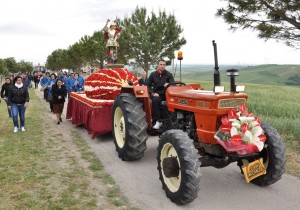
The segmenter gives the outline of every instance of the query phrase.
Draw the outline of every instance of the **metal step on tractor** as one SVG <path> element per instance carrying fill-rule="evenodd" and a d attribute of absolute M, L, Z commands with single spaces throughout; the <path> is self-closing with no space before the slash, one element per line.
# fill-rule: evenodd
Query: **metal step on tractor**
<path fill-rule="evenodd" d="M 241 93 L 245 86 L 236 86 L 235 79 L 238 74 L 238 70 L 234 69 L 227 70 L 227 74 L 230 78 L 230 92 L 224 92 L 224 88 L 220 84 L 220 74 L 218 64 L 216 43 L 213 41 L 215 61 L 214 80 L 214 91 L 206 91 L 198 84 L 187 84 L 179 82 L 170 85 L 166 91 L 166 106 L 167 114 L 162 126 L 157 152 L 157 159 L 159 178 L 168 198 L 173 202 L 180 205 L 192 202 L 197 196 L 200 184 L 200 167 L 211 166 L 218 168 L 227 167 L 231 162 L 236 162 L 247 182 L 262 186 L 270 185 L 280 180 L 285 170 L 286 157 L 284 153 L 285 149 L 280 136 L 272 126 L 252 116 L 246 109 L 247 94 Z M 127 161 L 138 160 L 144 156 L 148 134 L 152 132 L 151 102 L 147 86 L 133 86 L 122 88 L 121 93 L 115 98 L 112 115 L 114 143 L 118 154 L 121 159 Z M 250 144 L 253 140 L 254 144 Z"/>

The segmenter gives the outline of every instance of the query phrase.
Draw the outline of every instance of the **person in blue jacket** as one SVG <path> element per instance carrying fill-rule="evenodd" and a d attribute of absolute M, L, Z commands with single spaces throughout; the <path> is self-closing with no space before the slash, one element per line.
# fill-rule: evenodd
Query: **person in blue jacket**
<path fill-rule="evenodd" d="M 79 73 L 75 73 L 74 76 L 74 81 L 75 79 L 74 84 L 75 92 L 79 92 L 83 91 L 84 82 L 84 78 L 81 76 L 79 76 Z"/>
<path fill-rule="evenodd" d="M 48 92 L 47 86 L 48 84 L 48 80 L 51 78 L 49 77 L 50 73 L 48 72 L 47 71 L 44 75 L 44 72 L 40 81 L 41 89 L 41 91 L 44 91 L 44 99 L 47 100 Z"/>
<path fill-rule="evenodd" d="M 53 101 L 51 100 L 49 100 L 49 96 L 52 96 L 53 98 L 51 90 L 53 85 L 56 84 L 56 76 L 53 72 L 50 76 L 50 77 L 47 84 L 48 94 L 47 101 L 48 101 L 50 105 L 50 109 L 52 113 L 53 111 Z"/>
<path fill-rule="evenodd" d="M 66 79 L 66 86 L 68 93 L 68 98 L 70 94 L 70 92 L 74 92 L 74 81 L 75 83 L 74 77 L 74 73 L 71 73 L 69 77 L 69 78 Z"/>

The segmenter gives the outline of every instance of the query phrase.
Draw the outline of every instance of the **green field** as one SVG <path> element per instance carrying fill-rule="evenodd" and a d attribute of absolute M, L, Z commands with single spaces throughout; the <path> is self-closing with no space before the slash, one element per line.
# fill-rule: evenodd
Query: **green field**
<path fill-rule="evenodd" d="M 240 69 L 239 75 L 236 79 L 237 82 L 242 83 L 266 84 L 273 85 L 285 85 L 300 86 L 300 65 L 279 65 L 271 64 L 269 65 L 247 66 L 238 66 L 230 65 L 220 66 L 221 81 L 227 82 L 230 80 L 226 75 L 226 70 L 231 68 Z M 213 76 L 214 66 L 210 65 L 183 65 L 181 69 L 182 69 L 182 80 L 185 81 L 201 82 L 202 81 L 213 81 Z M 176 80 L 179 80 L 179 68 L 177 65 L 176 70 Z"/>

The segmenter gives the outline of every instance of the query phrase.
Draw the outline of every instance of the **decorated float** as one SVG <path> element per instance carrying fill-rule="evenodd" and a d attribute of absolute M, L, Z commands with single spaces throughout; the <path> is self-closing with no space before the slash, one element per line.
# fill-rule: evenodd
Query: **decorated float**
<path fill-rule="evenodd" d="M 92 136 L 93 139 L 96 135 L 100 135 L 111 132 L 112 128 L 112 121 L 111 117 L 112 107 L 114 100 L 115 96 L 119 94 L 122 87 L 132 85 L 137 85 L 138 83 L 137 77 L 133 74 L 129 72 L 126 68 L 105 68 L 97 71 L 88 77 L 85 82 L 84 87 L 85 92 L 71 92 L 70 95 L 67 108 L 66 118 L 72 120 L 72 124 L 79 125 L 83 125 Z"/>

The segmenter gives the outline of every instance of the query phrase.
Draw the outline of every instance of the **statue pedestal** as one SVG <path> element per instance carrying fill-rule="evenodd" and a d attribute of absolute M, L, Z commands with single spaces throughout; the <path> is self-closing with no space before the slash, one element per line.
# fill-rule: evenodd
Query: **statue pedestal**
<path fill-rule="evenodd" d="M 102 67 L 105 69 L 118 68 L 124 68 L 124 64 L 107 64 Z"/>

